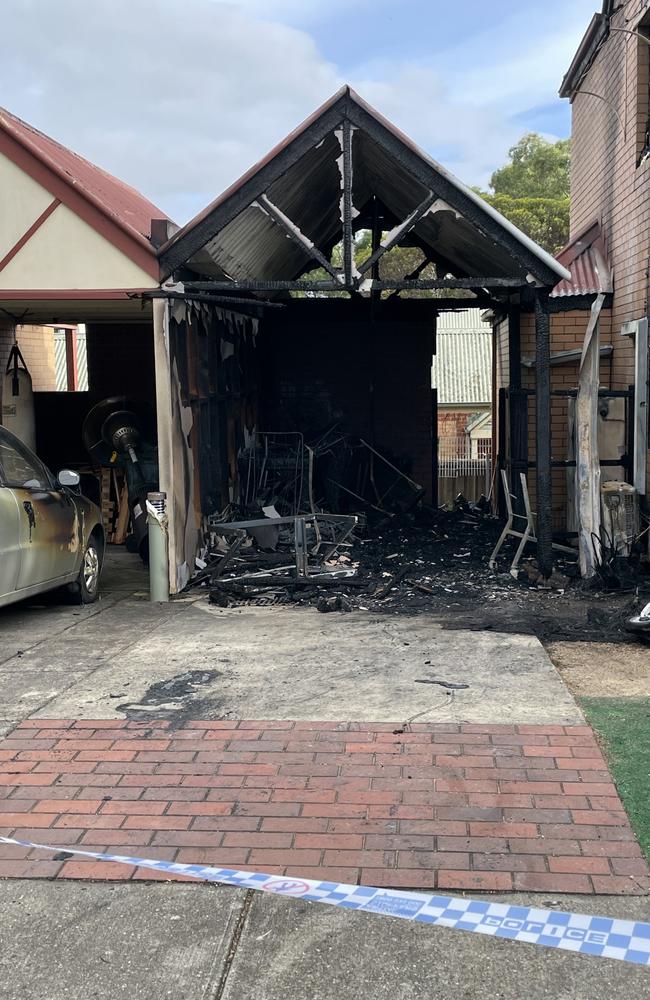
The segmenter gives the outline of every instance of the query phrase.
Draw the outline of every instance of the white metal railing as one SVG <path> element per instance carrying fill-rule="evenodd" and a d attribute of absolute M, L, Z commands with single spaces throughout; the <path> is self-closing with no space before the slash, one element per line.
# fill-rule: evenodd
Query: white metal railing
<path fill-rule="evenodd" d="M 440 477 L 445 478 L 476 476 L 484 476 L 490 464 L 491 439 L 472 439 L 467 435 L 457 435 L 455 436 L 441 436 L 438 440 L 438 473 Z"/>

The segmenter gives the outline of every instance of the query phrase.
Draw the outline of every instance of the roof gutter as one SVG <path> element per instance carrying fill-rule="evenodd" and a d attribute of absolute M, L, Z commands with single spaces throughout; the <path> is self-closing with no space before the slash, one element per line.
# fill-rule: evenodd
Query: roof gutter
<path fill-rule="evenodd" d="M 594 15 L 588 27 L 568 70 L 563 79 L 559 92 L 560 97 L 573 100 L 585 76 L 592 64 L 601 47 L 609 36 L 609 23 L 611 15 L 607 12 Z"/>

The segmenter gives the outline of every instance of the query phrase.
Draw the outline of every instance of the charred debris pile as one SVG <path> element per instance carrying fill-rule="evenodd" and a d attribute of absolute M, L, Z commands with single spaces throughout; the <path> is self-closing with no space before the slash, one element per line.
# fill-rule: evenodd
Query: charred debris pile
<path fill-rule="evenodd" d="M 300 433 L 257 433 L 239 457 L 240 502 L 209 518 L 208 544 L 198 561 L 193 585 L 208 589 L 212 603 L 225 608 L 245 604 L 313 605 L 323 612 L 361 610 L 412 613 L 419 611 L 474 614 L 487 606 L 498 608 L 523 586 L 548 590 L 550 585 L 536 577 L 532 563 L 525 562 L 518 582 L 508 574 L 510 555 L 504 551 L 503 571 L 495 574 L 487 565 L 502 527 L 484 496 L 476 504 L 459 497 L 451 509 L 437 509 L 423 502 L 425 490 L 392 458 L 361 439 L 352 437 L 333 427 L 308 444 Z M 556 597 L 568 584 L 568 576 L 561 572 L 550 583 Z"/>
<path fill-rule="evenodd" d="M 427 611 L 447 626 L 538 634 L 540 638 L 629 641 L 624 622 L 650 595 L 650 577 L 638 559 L 620 561 L 616 574 L 611 570 L 588 585 L 580 581 L 576 558 L 558 555 L 554 575 L 546 581 L 536 568 L 534 548 L 530 546 L 514 577 L 509 570 L 516 543 L 507 542 L 499 556 L 496 572 L 487 565 L 503 526 L 484 496 L 476 504 L 459 496 L 449 510 L 424 503 L 424 489 L 411 479 L 395 458 L 383 454 L 367 442 L 332 429 L 308 445 L 299 433 L 257 434 L 239 457 L 240 502 L 209 518 L 208 540 L 191 586 L 208 589 L 210 602 L 225 609 L 244 605 L 310 605 L 322 612 L 368 611 L 410 614 Z"/>

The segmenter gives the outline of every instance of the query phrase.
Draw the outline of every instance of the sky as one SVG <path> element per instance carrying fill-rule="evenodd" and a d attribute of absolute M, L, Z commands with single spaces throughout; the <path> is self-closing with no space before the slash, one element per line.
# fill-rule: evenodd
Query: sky
<path fill-rule="evenodd" d="M 390 0 L 62 0 L 2 0 L 2 57 L 0 61 L 0 105 L 137 188 L 182 225 L 221 192 L 346 82 L 464 182 L 486 186 L 492 171 L 507 161 L 508 149 L 527 131 L 539 131 L 550 139 L 566 137 L 570 131 L 570 105 L 557 97 L 558 87 L 599 0 Z"/>

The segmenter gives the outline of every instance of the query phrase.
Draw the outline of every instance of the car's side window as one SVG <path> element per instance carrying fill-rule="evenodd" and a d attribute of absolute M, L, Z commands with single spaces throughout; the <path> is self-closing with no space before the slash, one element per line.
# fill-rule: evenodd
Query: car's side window
<path fill-rule="evenodd" d="M 39 460 L 26 449 L 18 449 L 0 434 L 0 475 L 3 485 L 14 488 L 43 489 L 50 490 L 52 486 L 50 477 L 46 469 Z"/>

